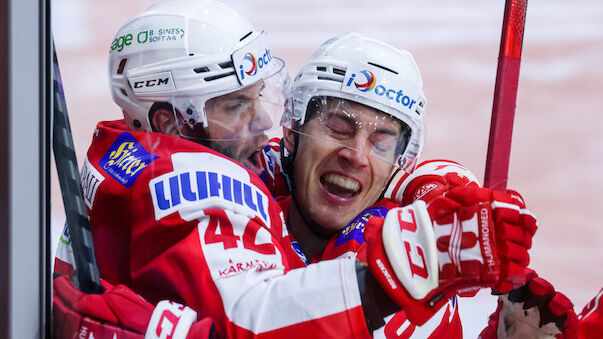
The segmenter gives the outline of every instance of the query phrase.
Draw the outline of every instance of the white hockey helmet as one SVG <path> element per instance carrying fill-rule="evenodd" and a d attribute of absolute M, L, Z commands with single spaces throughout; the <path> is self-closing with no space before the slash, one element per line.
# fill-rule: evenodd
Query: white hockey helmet
<path fill-rule="evenodd" d="M 311 112 L 308 108 L 309 103 L 316 100 L 326 102 L 325 98 L 337 98 L 352 101 L 375 109 L 401 121 L 407 132 L 399 139 L 393 164 L 410 172 L 416 165 L 416 161 L 422 149 L 424 134 L 423 118 L 427 101 L 423 91 L 423 81 L 418 68 L 411 54 L 405 50 L 401 50 L 376 40 L 364 37 L 356 33 L 345 33 L 328 40 L 312 55 L 307 63 L 295 77 L 287 96 L 288 100 L 287 108 L 283 117 L 283 125 L 303 134 L 300 130 Z"/>
<path fill-rule="evenodd" d="M 257 30 L 235 10 L 215 0 L 170 0 L 158 2 L 124 24 L 117 33 L 110 49 L 109 60 L 109 79 L 113 100 L 122 108 L 128 127 L 133 130 L 152 131 L 149 112 L 155 102 L 168 102 L 180 117 L 179 123 L 185 123 L 192 129 L 196 127 L 206 127 L 212 123 L 205 109 L 205 103 L 209 100 L 261 82 L 263 92 L 260 96 L 265 110 L 270 116 L 272 128 L 278 128 L 284 104 L 284 93 L 289 77 L 283 61 L 271 55 L 263 32 Z M 225 121 L 216 121 L 222 125 Z"/>

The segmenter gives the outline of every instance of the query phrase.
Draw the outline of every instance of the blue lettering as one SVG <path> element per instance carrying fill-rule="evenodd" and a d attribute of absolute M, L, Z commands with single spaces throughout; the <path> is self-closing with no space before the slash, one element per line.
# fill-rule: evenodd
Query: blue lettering
<path fill-rule="evenodd" d="M 170 192 L 171 197 L 172 205 L 173 206 L 179 205 L 181 201 L 180 198 L 180 190 L 178 176 L 173 176 L 169 178 Z"/>
<path fill-rule="evenodd" d="M 403 97 L 403 91 L 401 90 L 400 89 L 397 93 L 396 102 L 401 103 L 401 100 L 400 102 L 402 95 Z"/>
<path fill-rule="evenodd" d="M 347 84 L 345 85 L 349 87 L 353 81 L 356 75 L 357 74 L 352 73 L 354 74 L 351 74 L 350 78 Z"/>
<path fill-rule="evenodd" d="M 269 219 L 267 203 L 269 202 L 268 197 L 254 186 L 243 181 L 235 179 L 229 176 L 212 172 L 198 171 L 192 172 L 176 173 L 173 172 L 164 176 L 162 180 L 154 183 L 152 187 L 152 192 L 155 196 L 156 210 L 167 211 L 179 208 L 183 203 L 201 201 L 205 199 L 216 197 L 228 201 L 236 203 L 257 213 L 258 216 L 265 221 Z M 196 178 L 196 185 L 194 184 L 195 179 L 191 178 L 194 174 Z"/>
<path fill-rule="evenodd" d="M 216 197 L 220 196 L 221 185 L 218 181 L 218 177 L 217 173 L 211 172 L 208 173 L 209 181 L 209 186 L 210 196 L 212 197 Z"/>
<path fill-rule="evenodd" d="M 405 95 L 403 90 L 397 90 L 389 88 L 379 83 L 373 90 L 375 95 L 380 96 L 385 96 L 389 100 L 394 101 L 398 103 L 411 109 L 417 101 Z M 345 86 L 350 87 L 354 81 L 356 74 L 352 73 L 349 78 Z M 366 93 L 370 92 L 370 88 L 366 88 L 362 89 L 358 89 Z M 363 70 L 362 73 L 369 71 Z"/>
<path fill-rule="evenodd" d="M 240 75 L 241 79 L 244 79 L 245 76 L 244 75 L 243 65 L 241 65 L 239 66 L 240 70 Z"/>
<path fill-rule="evenodd" d="M 257 212 L 257 208 L 253 202 L 251 188 L 249 185 L 245 184 L 243 184 L 244 188 L 244 192 L 245 204 L 254 211 Z"/>
<path fill-rule="evenodd" d="M 196 199 L 196 195 L 192 190 L 190 178 L 190 173 L 186 172 L 188 173 L 182 173 L 180 176 L 180 180 L 182 187 L 182 196 L 188 201 L 195 201 Z"/>
<path fill-rule="evenodd" d="M 198 171 L 197 173 L 196 171 L 197 184 L 199 199 L 200 200 L 206 199 L 208 196 L 207 183 L 206 176 L 206 172 L 202 171 Z"/>
<path fill-rule="evenodd" d="M 165 194 L 164 188 L 163 181 L 158 181 L 160 182 L 155 183 L 155 193 L 157 200 L 157 204 L 160 209 L 163 210 L 170 208 L 170 201 L 166 199 Z"/>
<path fill-rule="evenodd" d="M 386 93 L 386 97 L 391 100 L 393 100 L 394 99 L 393 94 L 394 92 L 395 94 L 395 90 L 388 89 Z M 390 93 L 392 93 L 392 96 L 390 96 Z"/>
<path fill-rule="evenodd" d="M 227 201 L 232 201 L 231 182 L 231 178 L 223 175 L 222 178 L 223 193 L 224 199 L 229 200 Z"/>
<path fill-rule="evenodd" d="M 412 108 L 413 104 L 417 102 L 414 100 L 412 100 L 409 106 L 409 109 Z"/>
<path fill-rule="evenodd" d="M 242 205 L 243 205 L 243 201 L 242 192 L 241 187 L 242 189 L 242 183 L 239 181 L 235 179 L 233 179 L 233 185 L 234 201 L 239 204 Z"/>
<path fill-rule="evenodd" d="M 267 220 L 267 218 L 266 214 L 264 210 L 264 206 L 262 194 L 260 191 L 257 191 L 256 194 L 258 209 L 259 212 L 264 220 Z"/>

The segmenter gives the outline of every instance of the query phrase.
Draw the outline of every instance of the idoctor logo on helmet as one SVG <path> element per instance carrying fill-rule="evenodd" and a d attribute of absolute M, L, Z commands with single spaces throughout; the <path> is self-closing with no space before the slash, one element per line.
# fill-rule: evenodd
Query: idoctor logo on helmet
<path fill-rule="evenodd" d="M 263 77 L 273 60 L 269 49 L 266 44 L 264 32 L 259 37 L 232 54 L 232 58 L 235 68 L 235 72 L 241 85 L 245 86 L 255 82 Z"/>
<path fill-rule="evenodd" d="M 364 64 L 351 62 L 347 69 L 341 90 L 348 93 L 355 94 L 405 112 L 409 115 L 413 113 L 418 101 L 419 94 L 415 84 L 409 81 L 405 81 L 392 73 L 379 68 Z"/>
<path fill-rule="evenodd" d="M 374 75 L 372 72 L 365 70 L 361 71 L 359 73 L 365 76 L 367 81 L 364 83 L 359 84 L 355 80 L 354 84 L 357 89 L 363 92 L 367 92 L 372 90 L 375 88 L 376 84 L 376 80 Z M 347 86 L 348 86 L 355 77 L 355 74 L 352 74 Z"/>

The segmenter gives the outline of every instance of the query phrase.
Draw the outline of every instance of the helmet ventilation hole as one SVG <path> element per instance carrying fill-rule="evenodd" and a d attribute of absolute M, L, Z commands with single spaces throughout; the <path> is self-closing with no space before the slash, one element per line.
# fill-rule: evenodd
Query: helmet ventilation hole
<path fill-rule="evenodd" d="M 127 58 L 125 58 L 120 61 L 117 71 L 117 74 L 121 75 L 122 73 L 123 75 L 124 68 L 127 61 Z"/>
<path fill-rule="evenodd" d="M 242 41 L 248 37 L 252 34 L 252 31 L 249 32 L 240 39 L 240 41 Z"/>
<path fill-rule="evenodd" d="M 399 73 L 391 69 L 384 66 L 380 65 L 370 62 L 368 62 L 368 64 L 382 69 L 386 70 L 395 74 L 397 74 Z"/>
<path fill-rule="evenodd" d="M 194 71 L 196 73 L 201 73 L 208 72 L 210 71 L 208 67 L 202 67 L 198 68 L 195 68 Z"/>

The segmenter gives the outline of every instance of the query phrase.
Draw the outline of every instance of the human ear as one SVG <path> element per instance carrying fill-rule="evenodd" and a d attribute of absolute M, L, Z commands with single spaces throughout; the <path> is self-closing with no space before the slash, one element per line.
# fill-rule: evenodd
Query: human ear
<path fill-rule="evenodd" d="M 295 133 L 293 130 L 286 127 L 283 127 L 283 138 L 285 149 L 290 153 L 294 152 L 295 144 L 295 139 L 294 135 Z"/>
<path fill-rule="evenodd" d="M 151 124 L 158 132 L 170 135 L 178 136 L 179 135 L 174 114 L 172 111 L 161 108 L 156 110 L 153 114 L 151 118 Z"/>

